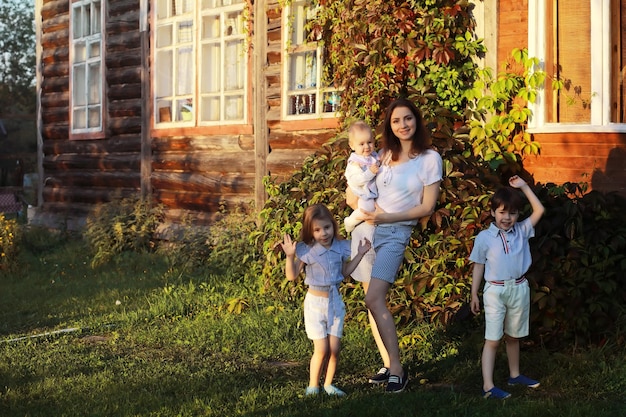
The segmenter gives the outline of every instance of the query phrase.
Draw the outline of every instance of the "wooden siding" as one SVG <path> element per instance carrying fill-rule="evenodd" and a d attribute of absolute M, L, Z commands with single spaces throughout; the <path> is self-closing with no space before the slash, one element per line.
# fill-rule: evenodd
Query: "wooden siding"
<path fill-rule="evenodd" d="M 497 70 L 502 70 L 503 65 L 511 64 L 511 52 L 516 48 L 526 48 L 528 45 L 527 27 L 528 29 L 528 0 L 498 0 L 498 16 L 497 31 L 498 35 L 497 44 L 497 56 L 498 66 Z"/>
<path fill-rule="evenodd" d="M 107 88 L 105 94 L 105 139 L 70 140 L 69 111 L 70 102 L 69 89 L 70 70 L 69 65 L 69 40 L 70 2 L 66 0 L 44 0 L 41 9 L 42 24 L 41 93 L 43 173 L 43 198 L 45 211 L 62 213 L 65 219 L 82 219 L 94 204 L 110 201 L 114 198 L 135 195 L 140 191 L 140 163 L 139 154 L 141 147 L 141 71 L 138 60 L 140 56 L 139 19 L 138 1 L 129 0 L 107 2 L 104 55 L 105 76 Z"/>
<path fill-rule="evenodd" d="M 542 148 L 540 156 L 527 157 L 524 161 L 524 166 L 533 176 L 536 182 L 544 183 L 584 182 L 588 183 L 590 189 L 602 191 L 617 191 L 626 196 L 626 134 L 610 133 L 553 133 L 549 134 L 535 134 L 534 138 L 540 143 Z"/>

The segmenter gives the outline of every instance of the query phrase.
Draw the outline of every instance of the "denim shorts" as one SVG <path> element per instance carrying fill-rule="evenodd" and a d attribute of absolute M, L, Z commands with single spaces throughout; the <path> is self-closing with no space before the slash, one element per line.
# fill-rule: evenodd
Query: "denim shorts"
<path fill-rule="evenodd" d="M 403 262 L 405 251 L 411 237 L 413 226 L 405 225 L 378 225 L 374 231 L 374 235 L 373 246 L 376 254 L 374 263 L 372 269 L 371 276 L 389 283 L 393 284 L 397 277 L 398 271 Z"/>
<path fill-rule="evenodd" d="M 393 283 L 397 277 L 397 273 L 404 259 L 404 254 L 413 230 L 413 226 L 403 225 L 390 225 L 376 226 L 366 223 L 362 223 L 356 227 L 352 233 L 352 242 L 351 250 L 353 257 L 356 253 L 359 240 L 366 237 L 372 242 L 372 248 L 365 255 L 352 274 L 354 280 L 362 282 L 369 282 L 371 277 L 377 278 L 389 283 Z"/>

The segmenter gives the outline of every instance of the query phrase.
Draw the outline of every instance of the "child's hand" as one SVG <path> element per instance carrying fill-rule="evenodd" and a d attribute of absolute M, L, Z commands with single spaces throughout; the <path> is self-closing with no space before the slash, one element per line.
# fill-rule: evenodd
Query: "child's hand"
<path fill-rule="evenodd" d="M 376 164 L 374 164 L 369 166 L 370 171 L 374 174 L 377 174 L 379 170 L 379 166 Z"/>
<path fill-rule="evenodd" d="M 472 296 L 470 306 L 471 310 L 474 315 L 477 315 L 480 311 L 480 302 L 478 297 L 476 297 Z"/>
<path fill-rule="evenodd" d="M 358 254 L 364 254 L 368 252 L 371 247 L 371 242 L 366 238 L 362 239 L 364 240 L 359 241 L 359 245 L 357 250 Z"/>
<path fill-rule="evenodd" d="M 285 233 L 283 242 L 280 245 L 284 252 L 287 256 L 293 256 L 295 255 L 296 247 L 296 241 L 293 241 L 290 235 Z"/>
<path fill-rule="evenodd" d="M 517 188 L 521 188 L 525 185 L 528 184 L 523 179 L 516 175 L 509 178 L 509 183 L 511 187 Z"/>

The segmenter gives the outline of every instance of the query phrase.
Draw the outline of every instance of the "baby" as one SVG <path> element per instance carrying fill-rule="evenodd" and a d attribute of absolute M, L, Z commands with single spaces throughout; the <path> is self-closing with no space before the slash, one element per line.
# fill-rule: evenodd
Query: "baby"
<path fill-rule="evenodd" d="M 378 194 L 375 181 L 376 175 L 379 169 L 379 159 L 378 155 L 374 149 L 374 138 L 372 130 L 364 121 L 356 121 L 348 129 L 349 146 L 353 151 L 348 159 L 345 175 L 348 186 L 358 198 L 358 208 L 349 216 L 344 219 L 345 231 L 349 234 L 362 220 L 356 219 L 360 214 L 361 210 L 370 212 L 375 211 L 375 199 Z"/>

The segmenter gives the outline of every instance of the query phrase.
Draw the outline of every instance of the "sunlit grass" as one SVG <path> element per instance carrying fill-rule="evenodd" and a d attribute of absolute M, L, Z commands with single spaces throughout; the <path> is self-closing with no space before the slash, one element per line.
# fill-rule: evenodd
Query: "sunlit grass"
<path fill-rule="evenodd" d="M 531 345 L 522 351 L 522 369 L 543 383 L 537 390 L 511 389 L 514 397 L 503 402 L 480 399 L 480 352 L 483 332 L 479 320 L 469 320 L 447 330 L 427 325 L 401 329 L 404 363 L 411 379 L 407 393 L 386 396 L 380 387 L 371 387 L 365 379 L 381 365 L 370 332 L 353 320 L 347 321 L 336 384 L 350 394 L 344 399 L 302 397 L 308 378 L 308 364 L 312 348 L 304 333 L 301 305 L 288 305 L 255 292 L 253 283 L 214 274 L 209 264 L 197 271 L 174 271 L 157 254 L 126 254 L 112 263 L 93 269 L 81 241 L 70 240 L 42 250 L 22 254 L 29 265 L 18 275 L 0 275 L 0 416 L 359 416 L 573 416 L 626 416 L 623 393 L 626 389 L 626 355 L 619 334 L 602 348 L 553 353 Z M 496 366 L 496 381 L 506 381 L 506 358 L 501 351 Z M 8 340 L 71 327 L 81 330 L 51 336 L 29 337 L 16 341 Z"/>

